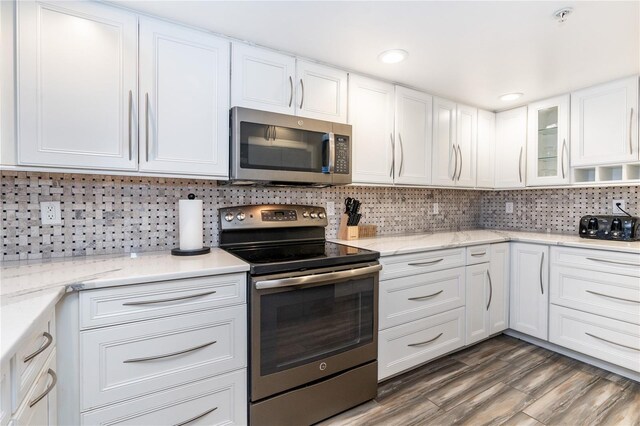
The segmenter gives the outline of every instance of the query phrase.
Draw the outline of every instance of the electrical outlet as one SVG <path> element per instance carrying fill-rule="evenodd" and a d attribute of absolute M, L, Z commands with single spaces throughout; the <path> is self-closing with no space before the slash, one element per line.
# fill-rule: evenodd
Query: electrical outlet
<path fill-rule="evenodd" d="M 326 212 L 328 217 L 333 217 L 335 214 L 335 203 L 333 202 L 327 202 L 326 208 Z"/>
<path fill-rule="evenodd" d="M 61 211 L 60 202 L 54 201 L 56 202 L 41 202 L 40 205 L 41 221 L 42 225 L 62 225 L 61 215 Z"/>
<path fill-rule="evenodd" d="M 505 212 L 508 213 L 513 213 L 513 202 L 506 202 L 505 207 Z"/>
<path fill-rule="evenodd" d="M 626 204 L 625 200 L 613 200 L 612 203 L 612 209 L 613 215 L 623 215 L 625 214 L 622 210 L 627 210 L 626 209 Z M 620 204 L 620 208 L 618 208 L 618 203 Z"/>
<path fill-rule="evenodd" d="M 439 214 L 439 204 L 437 203 L 433 203 L 433 214 Z"/>

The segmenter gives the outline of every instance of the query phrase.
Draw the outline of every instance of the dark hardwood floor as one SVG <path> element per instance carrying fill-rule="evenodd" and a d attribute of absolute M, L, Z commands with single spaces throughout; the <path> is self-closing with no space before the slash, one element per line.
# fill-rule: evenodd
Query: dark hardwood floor
<path fill-rule="evenodd" d="M 467 349 L 443 358 L 380 384 L 377 398 L 320 423 L 321 426 L 352 425 L 382 425 L 386 426 L 431 425 L 627 425 L 640 425 L 640 384 L 636 382 L 505 335 L 500 335 Z"/>

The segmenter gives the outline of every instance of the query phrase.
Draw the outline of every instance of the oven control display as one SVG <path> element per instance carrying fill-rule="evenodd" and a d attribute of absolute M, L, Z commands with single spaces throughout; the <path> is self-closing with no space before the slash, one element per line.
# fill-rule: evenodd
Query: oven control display
<path fill-rule="evenodd" d="M 297 219 L 296 210 L 262 210 L 261 213 L 262 221 L 266 221 L 270 222 L 275 221 L 296 221 Z"/>

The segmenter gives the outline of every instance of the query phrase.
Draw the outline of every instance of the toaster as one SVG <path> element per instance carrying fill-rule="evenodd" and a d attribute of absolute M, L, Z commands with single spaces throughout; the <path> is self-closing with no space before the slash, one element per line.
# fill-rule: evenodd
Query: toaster
<path fill-rule="evenodd" d="M 640 218 L 635 216 L 598 215 L 587 215 L 580 218 L 579 231 L 580 237 L 587 238 L 607 240 L 634 241 L 640 240 Z"/>

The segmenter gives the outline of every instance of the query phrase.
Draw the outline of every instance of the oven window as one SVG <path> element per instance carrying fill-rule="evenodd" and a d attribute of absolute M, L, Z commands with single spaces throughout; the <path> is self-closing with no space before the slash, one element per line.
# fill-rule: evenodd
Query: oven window
<path fill-rule="evenodd" d="M 241 122 L 240 163 L 241 168 L 310 172 L 321 173 L 324 165 L 323 145 L 327 145 L 323 141 L 328 140 L 328 135 L 325 133 L 245 122 Z"/>
<path fill-rule="evenodd" d="M 267 375 L 328 357 L 372 342 L 374 327 L 374 277 L 369 277 L 339 283 L 273 293 L 260 296 L 261 321 L 260 326 L 261 351 L 260 355 L 261 375 Z"/>

